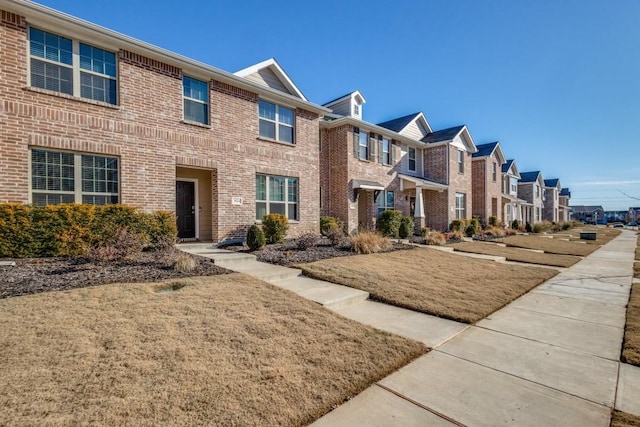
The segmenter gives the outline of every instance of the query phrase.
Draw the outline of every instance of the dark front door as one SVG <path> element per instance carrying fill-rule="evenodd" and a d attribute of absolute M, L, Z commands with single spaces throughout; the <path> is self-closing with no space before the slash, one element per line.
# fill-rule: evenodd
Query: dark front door
<path fill-rule="evenodd" d="M 195 211 L 195 183 L 187 181 L 176 181 L 176 208 L 178 235 L 178 238 L 187 239 L 196 237 Z"/>

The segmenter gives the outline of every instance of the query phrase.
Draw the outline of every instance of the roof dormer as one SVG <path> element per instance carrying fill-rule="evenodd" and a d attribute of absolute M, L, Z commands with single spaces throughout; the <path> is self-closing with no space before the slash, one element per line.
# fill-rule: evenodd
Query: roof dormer
<path fill-rule="evenodd" d="M 356 91 L 342 96 L 326 103 L 322 106 L 332 109 L 335 115 L 353 117 L 362 120 L 362 106 L 367 102 L 360 92 L 356 90 Z"/>

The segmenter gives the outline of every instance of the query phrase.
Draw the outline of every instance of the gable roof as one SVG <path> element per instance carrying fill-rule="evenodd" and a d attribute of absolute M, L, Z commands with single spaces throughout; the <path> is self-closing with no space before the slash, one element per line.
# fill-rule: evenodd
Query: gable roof
<path fill-rule="evenodd" d="M 562 188 L 560 194 L 558 195 L 563 196 L 571 197 L 571 192 L 570 194 L 569 188 Z"/>
<path fill-rule="evenodd" d="M 502 166 L 502 173 L 508 173 L 509 170 L 514 163 L 514 159 L 508 159 Z"/>
<path fill-rule="evenodd" d="M 540 171 L 531 171 L 529 172 L 525 172 L 521 173 L 521 177 L 519 181 L 519 182 L 524 183 L 532 183 L 538 180 L 541 173 Z"/>
<path fill-rule="evenodd" d="M 416 113 L 410 114 L 405 116 L 394 119 L 377 124 L 377 125 L 394 131 L 399 132 L 415 119 L 421 114 L 421 111 Z"/>
<path fill-rule="evenodd" d="M 545 187 L 558 187 L 559 185 L 559 179 L 545 179 L 544 182 Z"/>
<path fill-rule="evenodd" d="M 460 134 L 465 127 L 465 125 L 460 125 L 458 126 L 452 127 L 432 132 L 425 136 L 421 141 L 429 144 L 453 140 L 458 134 Z"/>
<path fill-rule="evenodd" d="M 274 58 L 271 58 L 251 66 L 238 71 L 234 73 L 237 76 L 247 78 L 265 86 L 274 88 L 275 89 L 282 89 L 273 84 L 273 77 L 275 77 L 286 91 L 290 94 L 298 97 L 306 101 L 307 99 L 297 86 L 293 82 Z"/>
<path fill-rule="evenodd" d="M 506 161 L 499 142 L 495 140 L 495 142 L 485 144 L 477 145 L 476 147 L 478 151 L 471 156 L 475 159 L 478 159 L 491 156 L 495 153 L 498 161 L 502 164 Z"/>

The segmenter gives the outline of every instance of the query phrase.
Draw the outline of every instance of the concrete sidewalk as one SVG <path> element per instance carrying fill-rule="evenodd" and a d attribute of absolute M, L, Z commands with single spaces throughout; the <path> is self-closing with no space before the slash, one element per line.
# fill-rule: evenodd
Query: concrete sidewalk
<path fill-rule="evenodd" d="M 509 425 L 552 426 L 609 426 L 612 407 L 640 414 L 640 372 L 638 368 L 619 363 L 625 320 L 625 310 L 632 282 L 632 268 L 636 237 L 635 233 L 624 232 L 620 236 L 597 251 L 512 303 L 437 347 L 429 353 L 389 376 L 316 422 L 312 426 L 389 425 L 458 425 L 481 426 Z"/>
<path fill-rule="evenodd" d="M 208 244 L 181 245 L 180 249 L 213 259 L 222 267 L 248 274 L 292 291 L 344 316 L 389 332 L 421 341 L 434 350 L 379 382 L 317 421 L 312 426 L 464 425 L 477 426 L 511 425 L 552 426 L 609 426 L 612 407 L 640 415 L 639 368 L 623 366 L 618 362 L 624 330 L 626 306 L 632 282 L 632 267 L 637 235 L 626 232 L 586 258 L 485 319 L 472 326 L 368 300 L 366 292 L 322 281 L 302 277 L 300 270 L 257 262 L 253 255 L 214 249 Z M 615 401 L 619 382 L 621 392 Z"/>

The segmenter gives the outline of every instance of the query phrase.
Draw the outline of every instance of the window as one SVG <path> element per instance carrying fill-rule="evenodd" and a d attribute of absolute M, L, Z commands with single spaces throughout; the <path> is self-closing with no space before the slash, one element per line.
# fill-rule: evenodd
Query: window
<path fill-rule="evenodd" d="M 31 27 L 29 31 L 30 73 L 30 82 L 31 86 L 111 104 L 117 104 L 116 73 L 117 67 L 115 54 L 105 50 Z"/>
<path fill-rule="evenodd" d="M 383 137 L 382 139 L 381 146 L 381 154 L 380 152 L 381 159 L 381 163 L 385 165 L 390 165 L 391 163 L 390 143 L 388 139 Z"/>
<path fill-rule="evenodd" d="M 459 173 L 464 173 L 464 151 L 460 150 L 458 150 L 457 161 L 458 163 Z"/>
<path fill-rule="evenodd" d="M 458 219 L 465 219 L 466 217 L 466 194 L 462 193 L 456 193 L 455 196 L 455 218 Z"/>
<path fill-rule="evenodd" d="M 408 170 L 412 172 L 416 172 L 416 149 L 413 147 L 408 147 Z"/>
<path fill-rule="evenodd" d="M 536 197 L 539 197 L 540 195 L 540 188 L 537 184 L 535 187 L 536 193 Z"/>
<path fill-rule="evenodd" d="M 261 175 L 256 175 L 256 219 L 261 220 L 264 215 L 277 213 L 285 215 L 289 220 L 298 220 L 298 179 L 289 177 Z"/>
<path fill-rule="evenodd" d="M 209 116 L 208 111 L 208 85 L 206 82 L 198 80 L 185 76 L 183 78 L 183 94 L 184 116 L 184 120 L 198 123 L 207 124 Z"/>
<path fill-rule="evenodd" d="M 536 207 L 535 220 L 537 222 L 541 221 L 540 220 L 540 208 L 538 207 Z"/>
<path fill-rule="evenodd" d="M 395 195 L 394 191 L 381 191 L 377 199 L 377 209 L 378 217 L 384 210 L 393 210 L 395 207 Z"/>
<path fill-rule="evenodd" d="M 294 114 L 293 110 L 279 105 L 260 100 L 259 103 L 259 135 L 262 137 L 288 143 L 294 144 Z"/>
<path fill-rule="evenodd" d="M 32 203 L 41 206 L 64 203 L 81 203 L 101 205 L 119 202 L 119 183 L 118 158 L 110 157 L 34 149 L 31 152 L 31 189 Z"/>
<path fill-rule="evenodd" d="M 494 161 L 492 164 L 492 176 L 493 182 L 496 182 L 497 180 L 497 165 Z"/>
<path fill-rule="evenodd" d="M 358 104 L 354 104 L 354 115 L 359 116 L 360 112 L 360 109 Z"/>
<path fill-rule="evenodd" d="M 359 135 L 359 159 L 362 160 L 368 160 L 369 156 L 369 148 L 368 133 L 366 132 L 360 132 Z"/>
<path fill-rule="evenodd" d="M 517 179 L 513 177 L 509 177 L 510 185 L 510 189 L 512 194 L 517 194 Z"/>

